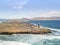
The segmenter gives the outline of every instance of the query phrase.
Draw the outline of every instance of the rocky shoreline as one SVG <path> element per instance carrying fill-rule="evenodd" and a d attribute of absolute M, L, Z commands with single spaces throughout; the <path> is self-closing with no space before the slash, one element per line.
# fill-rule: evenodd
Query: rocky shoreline
<path fill-rule="evenodd" d="M 19 22 L 2 22 L 4 23 L 0 23 L 0 33 L 1 35 L 5 35 L 18 34 L 44 34 L 51 33 L 51 31 L 47 28 L 42 27 L 38 28 L 38 27 L 34 25 L 29 23 Z"/>
<path fill-rule="evenodd" d="M 50 31 L 46 30 L 44 31 L 35 31 L 31 32 L 33 31 L 28 32 L 30 31 L 24 32 L 25 31 L 21 32 L 9 32 L 11 31 L 7 32 L 0 32 L 0 35 L 7 35 L 18 34 L 43 34 L 52 33 Z"/>

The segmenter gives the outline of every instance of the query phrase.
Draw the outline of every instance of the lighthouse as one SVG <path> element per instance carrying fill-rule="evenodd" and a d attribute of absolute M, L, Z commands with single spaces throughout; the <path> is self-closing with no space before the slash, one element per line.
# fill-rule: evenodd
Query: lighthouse
<path fill-rule="evenodd" d="M 40 27 L 40 21 L 37 26 L 38 30 Z"/>

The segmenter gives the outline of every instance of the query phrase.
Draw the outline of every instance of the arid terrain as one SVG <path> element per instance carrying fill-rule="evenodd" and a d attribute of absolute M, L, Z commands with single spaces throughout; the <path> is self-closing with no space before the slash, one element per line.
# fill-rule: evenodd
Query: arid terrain
<path fill-rule="evenodd" d="M 34 25 L 29 23 L 19 22 L 2 22 L 4 23 L 0 23 L 0 34 L 43 34 L 50 33 L 50 30 L 48 28 L 44 28 L 42 27 L 38 28 L 38 27 Z"/>

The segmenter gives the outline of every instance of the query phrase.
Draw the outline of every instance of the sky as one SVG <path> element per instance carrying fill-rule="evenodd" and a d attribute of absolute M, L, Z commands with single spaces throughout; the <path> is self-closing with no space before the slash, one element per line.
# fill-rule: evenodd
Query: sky
<path fill-rule="evenodd" d="M 40 17 L 60 17 L 60 0 L 0 0 L 0 18 L 5 19 L 14 19 L 23 18 L 27 18 Z"/>

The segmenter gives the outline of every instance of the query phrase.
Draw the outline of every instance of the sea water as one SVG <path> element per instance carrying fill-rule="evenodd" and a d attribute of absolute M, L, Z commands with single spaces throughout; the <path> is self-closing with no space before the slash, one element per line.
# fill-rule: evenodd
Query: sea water
<path fill-rule="evenodd" d="M 0 45 L 60 45 L 60 36 L 55 36 L 49 35 L 51 36 L 47 35 L 40 35 L 28 34 L 18 34 L 16 35 L 0 35 Z"/>
<path fill-rule="evenodd" d="M 39 23 L 41 23 L 39 24 L 46 27 L 53 28 L 60 29 L 60 20 L 30 20 L 32 21 L 27 21 L 28 23 L 32 23 L 37 25 Z"/>
<path fill-rule="evenodd" d="M 60 20 L 56 20 L 50 21 L 52 20 L 46 20 L 42 21 L 38 20 L 39 21 L 33 20 L 35 21 L 29 21 L 29 23 L 32 23 L 37 25 L 40 21 L 40 25 L 45 26 L 43 27 L 47 27 L 53 32 L 49 34 L 42 34 L 44 35 L 40 34 L 20 34 L 6 35 L 0 35 L 0 45 L 60 45 Z"/>

